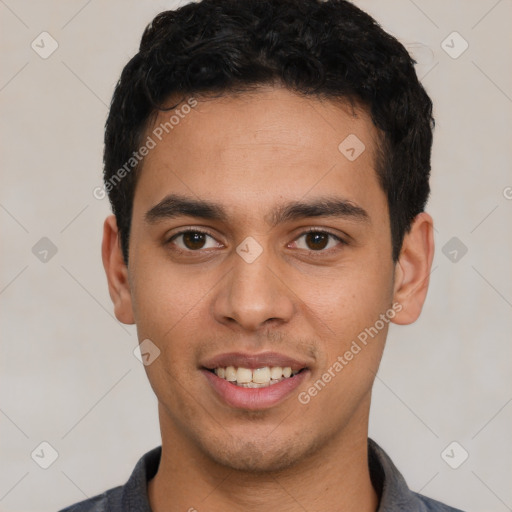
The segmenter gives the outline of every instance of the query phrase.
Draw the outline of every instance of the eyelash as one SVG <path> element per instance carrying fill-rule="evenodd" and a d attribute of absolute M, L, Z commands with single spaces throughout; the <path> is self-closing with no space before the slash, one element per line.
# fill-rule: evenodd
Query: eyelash
<path fill-rule="evenodd" d="M 341 245 L 349 245 L 345 240 L 325 229 L 316 229 L 310 228 L 302 233 L 296 238 L 293 240 L 295 241 L 306 235 L 316 233 L 327 235 L 337 241 Z M 190 229 L 190 228 L 174 234 L 167 240 L 165 241 L 165 245 L 170 245 L 177 238 L 188 233 L 193 233 L 206 235 L 215 240 L 215 236 L 207 231 L 196 229 Z M 329 254 L 336 248 L 329 248 L 331 249 L 311 250 L 303 249 L 314 255 L 319 254 Z M 179 247 L 175 247 L 174 250 L 180 253 L 200 253 L 206 249 L 199 249 L 195 250 L 187 249 L 183 249 Z"/>

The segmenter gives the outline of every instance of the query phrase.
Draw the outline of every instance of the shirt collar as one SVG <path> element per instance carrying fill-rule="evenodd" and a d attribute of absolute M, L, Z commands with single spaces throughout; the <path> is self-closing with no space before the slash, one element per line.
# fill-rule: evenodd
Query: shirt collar
<path fill-rule="evenodd" d="M 372 483 L 377 493 L 380 497 L 378 512 L 404 511 L 413 512 L 425 510 L 418 499 L 416 494 L 410 491 L 404 479 L 389 457 L 379 445 L 371 439 L 368 439 L 368 461 Z M 139 460 L 123 490 L 121 499 L 123 511 L 151 512 L 147 490 L 147 484 L 157 473 L 161 455 L 161 445 L 148 452 Z"/>
<path fill-rule="evenodd" d="M 372 483 L 377 493 L 380 497 L 379 506 L 376 512 L 389 512 L 404 511 L 413 512 L 424 510 L 416 496 L 408 487 L 405 480 L 384 450 L 372 439 L 368 439 L 368 461 Z"/>

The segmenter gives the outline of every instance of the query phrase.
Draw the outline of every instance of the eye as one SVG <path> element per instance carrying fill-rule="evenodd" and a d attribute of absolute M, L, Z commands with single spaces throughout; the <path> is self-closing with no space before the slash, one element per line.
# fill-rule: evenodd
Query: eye
<path fill-rule="evenodd" d="M 327 231 L 315 230 L 311 229 L 299 236 L 293 243 L 296 243 L 297 248 L 316 252 L 326 252 L 339 244 L 345 245 L 346 243 L 343 239 Z M 304 239 L 302 243 L 299 240 Z"/>
<path fill-rule="evenodd" d="M 174 235 L 169 239 L 167 243 L 174 243 L 181 251 L 197 251 L 201 249 L 209 249 L 221 246 L 209 233 L 197 230 L 185 230 Z"/>
<path fill-rule="evenodd" d="M 213 236 L 206 232 L 195 229 L 187 229 L 173 235 L 166 243 L 176 246 L 178 251 L 189 252 L 197 252 L 203 249 L 214 249 L 222 246 Z M 288 246 L 295 244 L 295 248 L 306 250 L 312 252 L 328 252 L 339 244 L 346 245 L 346 242 L 341 238 L 327 231 L 310 229 L 302 234 L 293 242 Z"/>

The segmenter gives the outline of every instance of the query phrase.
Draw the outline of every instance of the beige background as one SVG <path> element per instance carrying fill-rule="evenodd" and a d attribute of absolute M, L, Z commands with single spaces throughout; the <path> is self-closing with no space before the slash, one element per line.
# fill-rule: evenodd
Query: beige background
<path fill-rule="evenodd" d="M 93 189 L 101 184 L 103 126 L 113 88 L 125 63 L 135 52 L 143 30 L 157 12 L 176 6 L 173 1 L 0 0 L 2 64 L 0 74 L 1 155 L 0 226 L 2 234 L 0 292 L 2 346 L 0 364 L 0 511 L 51 511 L 125 482 L 139 456 L 159 443 L 156 403 L 141 365 L 132 352 L 137 342 L 134 328 L 123 326 L 114 319 L 100 258 L 101 224 L 109 209 L 107 201 L 93 198 Z M 419 58 L 418 73 L 434 100 L 437 123 L 433 160 L 432 195 L 428 210 L 436 220 L 436 256 L 429 295 L 422 319 L 410 327 L 392 327 L 374 393 L 370 435 L 389 452 L 413 489 L 471 512 L 512 510 L 512 385 L 512 293 L 511 184 L 512 73 L 510 64 L 512 4 L 511 0 L 360 0 L 355 3 L 372 14 Z M 30 456 L 43 440 L 51 444 L 59 456 L 48 469 L 42 469 Z M 451 469 L 440 454 L 454 440 L 470 454 L 458 469 Z M 45 30 L 58 42 L 58 49 L 45 60 L 30 45 Z M 33 248 L 43 236 L 51 240 L 58 251 L 44 263 Z M 467 253 L 453 263 L 454 247 L 443 248 L 454 236 L 467 247 Z M 458 53 L 464 43 L 455 31 L 470 45 L 457 59 L 445 52 Z M 460 460 L 461 448 L 456 447 L 450 462 Z M 208 510 L 208 502 L 194 504 L 199 511 Z"/>

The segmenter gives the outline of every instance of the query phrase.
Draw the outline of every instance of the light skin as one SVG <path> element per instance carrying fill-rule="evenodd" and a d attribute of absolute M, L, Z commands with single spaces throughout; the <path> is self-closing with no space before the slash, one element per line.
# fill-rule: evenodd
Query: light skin
<path fill-rule="evenodd" d="M 158 399 L 163 454 L 158 472 L 147 488 L 154 512 L 184 511 L 193 507 L 211 512 L 287 510 L 374 512 L 379 499 L 371 484 L 367 460 L 368 421 L 372 386 L 384 347 L 389 323 L 307 404 L 299 403 L 298 394 L 309 389 L 348 349 L 357 336 L 397 303 L 402 307 L 390 322 L 407 325 L 418 318 L 426 295 L 434 250 L 432 218 L 425 212 L 418 215 L 406 235 L 398 262 L 393 262 L 387 201 L 375 173 L 375 150 L 379 136 L 366 111 L 311 97 L 304 98 L 283 88 L 265 87 L 254 93 L 206 100 L 198 98 L 198 105 L 146 156 L 135 193 L 130 237 L 128 266 L 124 264 L 114 215 L 105 220 L 102 254 L 116 316 L 122 323 L 137 325 L 139 340 L 149 339 L 160 348 L 160 356 L 145 369 Z M 221 400 L 200 371 L 202 360 L 235 350 L 255 354 L 272 350 L 306 362 L 309 372 L 300 387 L 275 406 L 255 411 L 233 408 Z M 223 217 L 215 219 L 190 215 L 168 216 L 169 209 L 153 209 L 171 194 L 185 200 L 208 201 L 222 209 Z M 343 203 L 335 215 L 277 218 L 276 212 L 289 203 L 312 203 L 321 199 Z M 349 134 L 355 134 L 367 148 L 355 161 L 349 161 L 337 148 Z M 259 258 L 248 264 L 235 249 L 249 236 L 263 248 Z M 207 235 L 192 238 L 177 234 L 187 229 Z M 155 127 L 170 116 L 164 112 L 153 122 Z M 310 228 L 323 232 L 315 238 L 306 233 Z"/>

